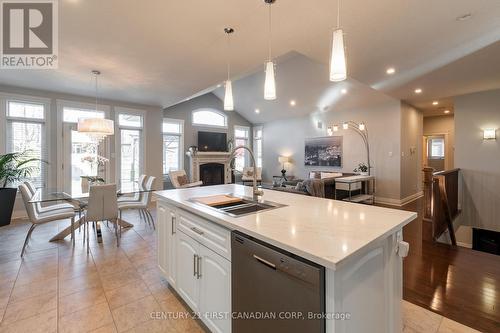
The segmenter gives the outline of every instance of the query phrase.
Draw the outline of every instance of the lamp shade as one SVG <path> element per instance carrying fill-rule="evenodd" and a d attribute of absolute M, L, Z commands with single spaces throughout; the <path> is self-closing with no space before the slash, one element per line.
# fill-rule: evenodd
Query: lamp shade
<path fill-rule="evenodd" d="M 100 118 L 82 118 L 78 120 L 78 132 L 82 133 L 86 133 L 95 136 L 99 136 L 103 137 L 114 134 L 114 123 L 112 120 Z"/>
<path fill-rule="evenodd" d="M 225 84 L 225 88 L 224 105 L 224 110 L 227 111 L 233 111 L 234 109 L 234 105 L 232 89 L 232 82 L 229 80 L 227 80 Z"/>
<path fill-rule="evenodd" d="M 265 81 L 264 90 L 264 99 L 267 100 L 275 100 L 276 98 L 276 85 L 275 81 L 274 64 L 272 61 L 270 61 L 266 63 Z"/>
<path fill-rule="evenodd" d="M 330 81 L 337 82 L 345 80 L 347 77 L 347 70 L 345 52 L 344 44 L 343 29 L 337 29 L 333 31 L 333 37 L 331 54 L 330 69 Z"/>
<path fill-rule="evenodd" d="M 282 163 L 288 163 L 290 159 L 289 157 L 285 156 L 279 156 L 279 162 Z"/>

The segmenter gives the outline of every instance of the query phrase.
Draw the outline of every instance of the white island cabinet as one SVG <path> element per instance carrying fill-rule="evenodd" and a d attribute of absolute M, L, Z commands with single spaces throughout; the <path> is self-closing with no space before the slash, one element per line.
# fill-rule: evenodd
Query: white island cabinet
<path fill-rule="evenodd" d="M 416 213 L 304 196 L 269 190 L 264 191 L 264 199 L 286 206 L 239 217 L 232 217 L 193 202 L 192 198 L 224 194 L 251 197 L 251 188 L 238 185 L 221 185 L 197 188 L 156 192 L 158 211 L 158 262 L 160 270 L 170 284 L 212 332 L 231 332 L 231 231 L 238 231 L 325 267 L 325 287 L 326 333 L 400 333 L 402 329 L 401 311 L 402 289 L 402 259 L 407 253 L 409 245 L 402 240 L 402 227 L 416 218 Z"/>
<path fill-rule="evenodd" d="M 230 231 L 206 221 L 201 220 L 195 216 L 159 200 L 158 205 L 158 264 L 161 271 L 170 284 L 190 307 L 195 312 L 199 313 L 201 319 L 212 332 L 231 332 L 231 322 L 229 316 L 231 312 L 231 273 L 230 252 Z"/>

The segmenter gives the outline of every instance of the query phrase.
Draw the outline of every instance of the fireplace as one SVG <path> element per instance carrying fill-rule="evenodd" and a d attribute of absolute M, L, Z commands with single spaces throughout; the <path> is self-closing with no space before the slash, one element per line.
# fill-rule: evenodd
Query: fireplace
<path fill-rule="evenodd" d="M 203 181 L 203 186 L 217 185 L 225 183 L 224 164 L 220 163 L 208 163 L 200 165 L 199 170 L 200 180 Z"/>

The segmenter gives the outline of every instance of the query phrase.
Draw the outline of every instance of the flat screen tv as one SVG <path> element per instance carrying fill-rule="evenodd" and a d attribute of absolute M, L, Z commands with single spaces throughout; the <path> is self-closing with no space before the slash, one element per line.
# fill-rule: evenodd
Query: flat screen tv
<path fill-rule="evenodd" d="M 227 133 L 206 132 L 200 131 L 198 133 L 198 151 L 210 151 L 223 152 L 227 151 Z"/>

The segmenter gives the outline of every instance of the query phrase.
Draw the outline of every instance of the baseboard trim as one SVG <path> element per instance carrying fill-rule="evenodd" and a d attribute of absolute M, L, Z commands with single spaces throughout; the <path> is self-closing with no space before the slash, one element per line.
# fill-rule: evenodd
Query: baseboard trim
<path fill-rule="evenodd" d="M 420 198 L 423 196 L 423 192 L 421 191 L 402 199 L 396 199 L 380 197 L 375 196 L 375 203 L 380 204 L 394 206 L 399 207 L 403 206 Z"/>
<path fill-rule="evenodd" d="M 14 210 L 12 216 L 11 220 L 20 219 L 27 219 L 28 217 L 26 210 Z"/>
<path fill-rule="evenodd" d="M 458 242 L 457 240 L 457 245 L 463 247 L 467 248 L 472 249 L 472 244 L 462 242 Z"/>

